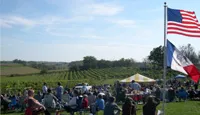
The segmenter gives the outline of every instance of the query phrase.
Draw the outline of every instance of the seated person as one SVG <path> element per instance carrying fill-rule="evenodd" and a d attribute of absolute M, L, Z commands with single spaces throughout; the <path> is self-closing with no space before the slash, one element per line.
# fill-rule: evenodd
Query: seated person
<path fill-rule="evenodd" d="M 115 102 L 115 98 L 114 97 L 110 97 L 107 104 L 106 105 L 104 109 L 104 115 L 115 115 L 120 113 L 121 109 Z M 117 112 L 116 113 L 116 111 L 117 111 Z"/>
<path fill-rule="evenodd" d="M 47 94 L 44 95 L 44 99 L 43 103 L 46 108 L 55 108 L 56 106 L 56 102 L 59 100 L 51 93 L 51 89 L 49 88 L 48 87 Z"/>
<path fill-rule="evenodd" d="M 193 89 L 190 88 L 188 91 L 188 96 L 191 100 L 192 99 L 195 97 L 195 93 Z"/>
<path fill-rule="evenodd" d="M 73 97 L 69 102 L 69 103 L 64 106 L 65 110 L 68 112 L 72 112 L 78 108 L 78 100 L 79 96 L 78 98 L 79 92 L 76 90 L 75 89 L 73 93 Z"/>
<path fill-rule="evenodd" d="M 37 95 L 34 96 L 34 98 L 40 102 L 42 101 L 42 96 L 40 90 L 39 92 L 38 90 Z"/>
<path fill-rule="evenodd" d="M 29 91 L 28 89 L 28 100 L 27 98 L 28 108 L 26 110 L 25 115 L 30 115 L 30 114 L 34 115 L 38 115 L 39 113 L 44 111 L 46 113 L 44 114 L 49 113 L 44 106 L 37 101 L 33 96 L 34 96 L 34 90 L 30 89 Z"/>
<path fill-rule="evenodd" d="M 17 107 L 17 99 L 15 95 L 13 95 L 12 97 L 11 95 L 10 101 L 11 99 L 11 103 L 9 105 L 10 108 L 13 109 Z"/>
<path fill-rule="evenodd" d="M 68 92 L 69 91 L 65 91 L 63 95 L 62 96 L 62 102 L 67 103 L 69 103 L 71 97 Z"/>
<path fill-rule="evenodd" d="M 186 91 L 182 86 L 181 88 L 178 92 L 178 97 L 180 102 L 181 100 L 182 99 L 185 101 L 188 95 Z"/>

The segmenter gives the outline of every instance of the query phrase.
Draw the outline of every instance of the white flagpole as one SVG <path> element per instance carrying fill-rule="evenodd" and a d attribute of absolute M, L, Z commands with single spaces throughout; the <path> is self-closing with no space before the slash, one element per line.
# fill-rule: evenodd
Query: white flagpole
<path fill-rule="evenodd" d="M 163 86 L 163 90 L 164 88 L 163 93 L 163 106 L 162 107 L 163 115 L 165 115 L 165 96 L 166 90 L 165 92 L 166 86 L 166 75 L 167 61 L 167 51 L 166 53 L 167 49 L 167 45 L 165 44 L 167 44 L 167 40 L 166 36 L 167 32 L 166 34 L 166 28 L 167 24 L 166 26 L 167 11 L 167 6 L 165 1 L 164 4 L 164 60 L 163 64 L 164 62 L 163 67 L 164 67 L 163 76 L 163 82 L 164 80 Z"/>

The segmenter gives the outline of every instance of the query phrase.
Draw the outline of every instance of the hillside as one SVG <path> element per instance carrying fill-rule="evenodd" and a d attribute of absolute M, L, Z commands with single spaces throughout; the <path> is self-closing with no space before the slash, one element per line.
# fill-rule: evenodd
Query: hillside
<path fill-rule="evenodd" d="M 26 66 L 24 66 L 20 64 L 8 63 L 4 64 L 1 64 L 0 67 L 1 68 L 0 71 L 1 69 L 0 74 L 1 76 L 5 76 L 15 74 L 23 75 L 24 74 L 38 73 L 41 71 L 38 69 L 33 68 Z"/>

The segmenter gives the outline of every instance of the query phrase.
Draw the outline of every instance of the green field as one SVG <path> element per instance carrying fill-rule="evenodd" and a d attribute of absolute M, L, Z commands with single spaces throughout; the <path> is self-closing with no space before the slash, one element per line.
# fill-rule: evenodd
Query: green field
<path fill-rule="evenodd" d="M 28 74 L 39 73 L 40 71 L 40 70 L 26 66 L 22 66 L 24 65 L 9 63 L 11 64 L 1 64 L 1 70 L 0 68 L 1 71 L 0 72 L 1 76 L 16 75 L 21 75 Z"/>
<path fill-rule="evenodd" d="M 188 101 L 184 102 L 180 102 L 166 103 L 166 115 L 200 115 L 200 101 Z M 137 113 L 137 115 L 142 115 L 142 105 L 138 105 L 137 108 L 138 108 Z M 23 115 L 23 113 L 15 113 L 11 112 L 13 113 L 3 114 L 6 115 Z M 158 107 L 158 108 L 156 109 L 161 110 L 162 104 L 162 102 Z M 69 113 L 63 112 L 63 115 L 69 115 Z M 99 112 L 98 115 L 103 115 L 103 112 Z M 56 113 L 52 113 L 53 115 Z M 85 114 L 88 115 L 88 114 L 89 113 Z M 75 114 L 78 115 L 80 114 Z"/>
<path fill-rule="evenodd" d="M 35 89 L 36 90 L 41 90 L 41 89 L 43 82 L 47 82 L 48 86 L 51 87 L 55 87 L 57 86 L 57 82 L 61 82 L 63 86 L 68 85 L 68 87 L 72 87 L 76 84 L 78 83 L 87 82 L 92 85 L 95 84 L 112 84 L 115 82 L 114 81 L 123 79 L 135 74 L 138 73 L 142 74 L 154 79 L 161 78 L 162 74 L 162 71 L 156 70 L 146 71 L 142 71 L 136 68 L 120 67 L 116 67 L 114 68 L 94 69 L 85 70 L 81 71 L 64 71 L 52 72 L 44 74 L 36 74 L 11 77 L 5 76 L 1 76 L 1 82 L 0 80 L 1 86 L 1 90 L 2 92 L 6 92 L 10 91 L 15 92 L 21 91 L 25 88 L 27 87 L 31 87 Z M 172 75 L 167 75 L 170 76 Z"/>

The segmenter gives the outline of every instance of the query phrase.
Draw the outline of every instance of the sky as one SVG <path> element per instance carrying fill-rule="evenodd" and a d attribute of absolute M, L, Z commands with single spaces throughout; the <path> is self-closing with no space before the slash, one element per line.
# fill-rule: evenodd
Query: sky
<path fill-rule="evenodd" d="M 168 7 L 178 9 L 182 9 L 191 11 L 195 11 L 196 15 L 200 20 L 200 7 L 199 9 L 200 0 L 194 0 L 192 1 L 186 0 L 113 0 L 0 0 L 0 14 L 1 56 L 1 60 L 10 60 L 19 59 L 29 61 L 46 61 L 67 62 L 79 60 L 82 60 L 84 56 L 94 56 L 98 59 L 115 60 L 122 58 L 131 58 L 137 61 L 141 61 L 148 56 L 153 48 L 163 45 L 164 27 L 164 2 L 167 2 Z M 189 43 L 194 47 L 196 51 L 200 51 L 200 39 L 196 38 L 190 38 L 179 35 L 167 35 L 167 38 L 178 47 Z"/>

